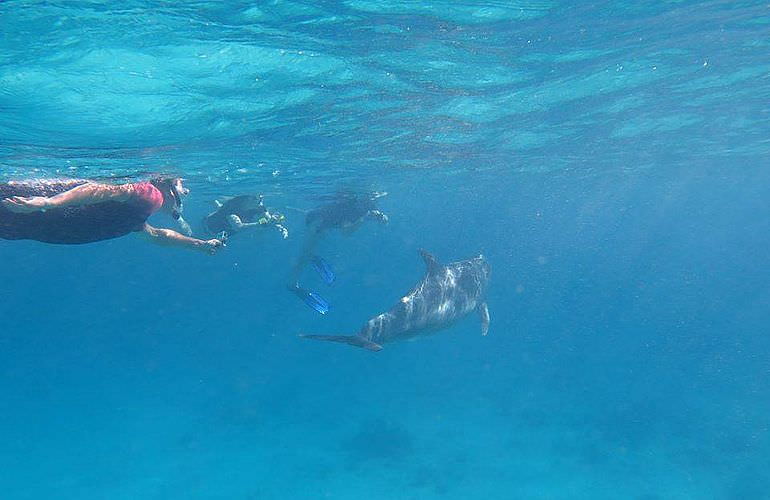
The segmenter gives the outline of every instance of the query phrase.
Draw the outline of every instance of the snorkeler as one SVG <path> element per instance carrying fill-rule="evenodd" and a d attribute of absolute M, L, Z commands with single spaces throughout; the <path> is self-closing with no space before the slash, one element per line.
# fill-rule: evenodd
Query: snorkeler
<path fill-rule="evenodd" d="M 203 224 L 206 230 L 213 235 L 222 235 L 226 238 L 235 233 L 250 229 L 275 227 L 284 239 L 288 238 L 288 229 L 282 224 L 285 219 L 284 215 L 276 211 L 270 211 L 264 206 L 263 196 L 242 195 L 228 199 L 224 202 L 216 201 L 217 209 L 203 218 Z"/>
<path fill-rule="evenodd" d="M 333 201 L 308 212 L 306 216 L 306 224 L 309 229 L 309 233 L 305 240 L 301 254 L 293 268 L 288 289 L 300 298 L 308 305 L 319 313 L 324 314 L 329 310 L 329 303 L 315 292 L 302 288 L 299 284 L 299 277 L 306 266 L 310 263 L 327 285 L 331 285 L 335 278 L 332 268 L 324 259 L 314 254 L 317 247 L 324 235 L 330 230 L 337 229 L 346 234 L 351 234 L 362 225 L 365 220 L 374 219 L 384 224 L 388 224 L 388 216 L 376 208 L 375 201 L 388 193 L 372 192 L 363 194 L 355 193 L 338 193 Z"/>
<path fill-rule="evenodd" d="M 194 249 L 213 254 L 224 245 L 220 239 L 202 240 L 190 237 L 191 232 L 188 225 L 182 216 L 182 197 L 188 194 L 189 190 L 183 187 L 181 178 L 157 177 L 152 180 L 118 185 L 98 183 L 85 180 L 41 180 L 0 183 L 0 238 L 8 240 L 32 240 L 55 244 L 82 244 L 111 239 L 137 232 L 158 244 Z M 146 222 L 151 215 L 160 210 L 172 216 L 188 236 L 169 229 L 155 228 Z"/>

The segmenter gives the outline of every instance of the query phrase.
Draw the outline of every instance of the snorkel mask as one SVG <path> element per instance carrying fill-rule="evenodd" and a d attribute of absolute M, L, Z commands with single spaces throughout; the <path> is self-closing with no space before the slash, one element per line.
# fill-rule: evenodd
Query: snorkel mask
<path fill-rule="evenodd" d="M 171 210 L 171 216 L 177 223 L 184 234 L 188 236 L 192 236 L 192 231 L 190 226 L 182 216 L 183 206 L 182 197 L 190 192 L 187 189 L 183 188 L 181 182 L 183 181 L 179 178 L 167 178 L 159 180 L 164 184 L 164 195 L 169 195 L 173 203 Z"/>

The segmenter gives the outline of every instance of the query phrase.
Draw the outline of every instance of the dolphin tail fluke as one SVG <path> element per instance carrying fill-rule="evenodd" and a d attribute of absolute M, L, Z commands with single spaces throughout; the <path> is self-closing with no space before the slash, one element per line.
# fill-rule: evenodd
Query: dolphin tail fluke
<path fill-rule="evenodd" d="M 382 346 L 376 343 L 369 341 L 358 336 L 342 335 L 313 335 L 301 334 L 300 337 L 316 340 L 344 343 L 354 346 L 363 348 L 372 351 L 378 351 L 382 350 Z"/>

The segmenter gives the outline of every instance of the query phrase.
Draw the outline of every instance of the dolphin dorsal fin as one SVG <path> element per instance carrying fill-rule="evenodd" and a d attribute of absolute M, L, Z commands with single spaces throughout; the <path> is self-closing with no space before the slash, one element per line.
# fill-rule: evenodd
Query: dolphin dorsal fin
<path fill-rule="evenodd" d="M 420 253 L 426 265 L 427 271 L 429 274 L 434 272 L 440 268 L 441 266 L 435 257 L 424 249 L 420 249 Z"/>

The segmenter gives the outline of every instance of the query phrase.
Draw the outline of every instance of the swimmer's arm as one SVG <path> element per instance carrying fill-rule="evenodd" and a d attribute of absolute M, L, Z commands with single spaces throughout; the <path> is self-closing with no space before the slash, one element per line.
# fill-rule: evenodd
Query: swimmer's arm
<path fill-rule="evenodd" d="M 172 230 L 160 228 L 156 228 L 146 223 L 145 223 L 140 232 L 145 238 L 159 245 L 179 247 L 202 251 L 209 254 L 213 254 L 224 245 L 222 241 L 218 239 L 202 240 L 186 236 Z"/>
<path fill-rule="evenodd" d="M 127 201 L 134 193 L 132 184 L 116 185 L 99 184 L 90 182 L 76 187 L 51 197 L 34 196 L 30 197 L 23 197 L 15 196 L 2 201 L 3 205 L 9 210 L 20 213 L 30 213 L 52 208 L 90 205 L 110 200 L 117 201 Z"/>
<path fill-rule="evenodd" d="M 111 185 L 92 183 L 87 183 L 47 199 L 51 207 L 81 206 L 95 204 L 107 201 L 127 201 L 134 193 L 133 185 L 129 184 L 117 185 Z"/>
<path fill-rule="evenodd" d="M 265 225 L 270 223 L 269 219 L 264 218 L 257 222 L 245 223 L 241 220 L 239 216 L 232 214 L 228 216 L 228 221 L 231 227 L 237 230 L 242 230 L 242 229 Z M 282 224 L 276 223 L 274 225 L 281 234 L 283 239 L 288 239 L 288 231 Z"/>
<path fill-rule="evenodd" d="M 248 223 L 244 223 L 239 216 L 232 214 L 228 215 L 228 222 L 233 229 L 240 230 L 261 225 L 261 223 L 257 222 Z"/>

